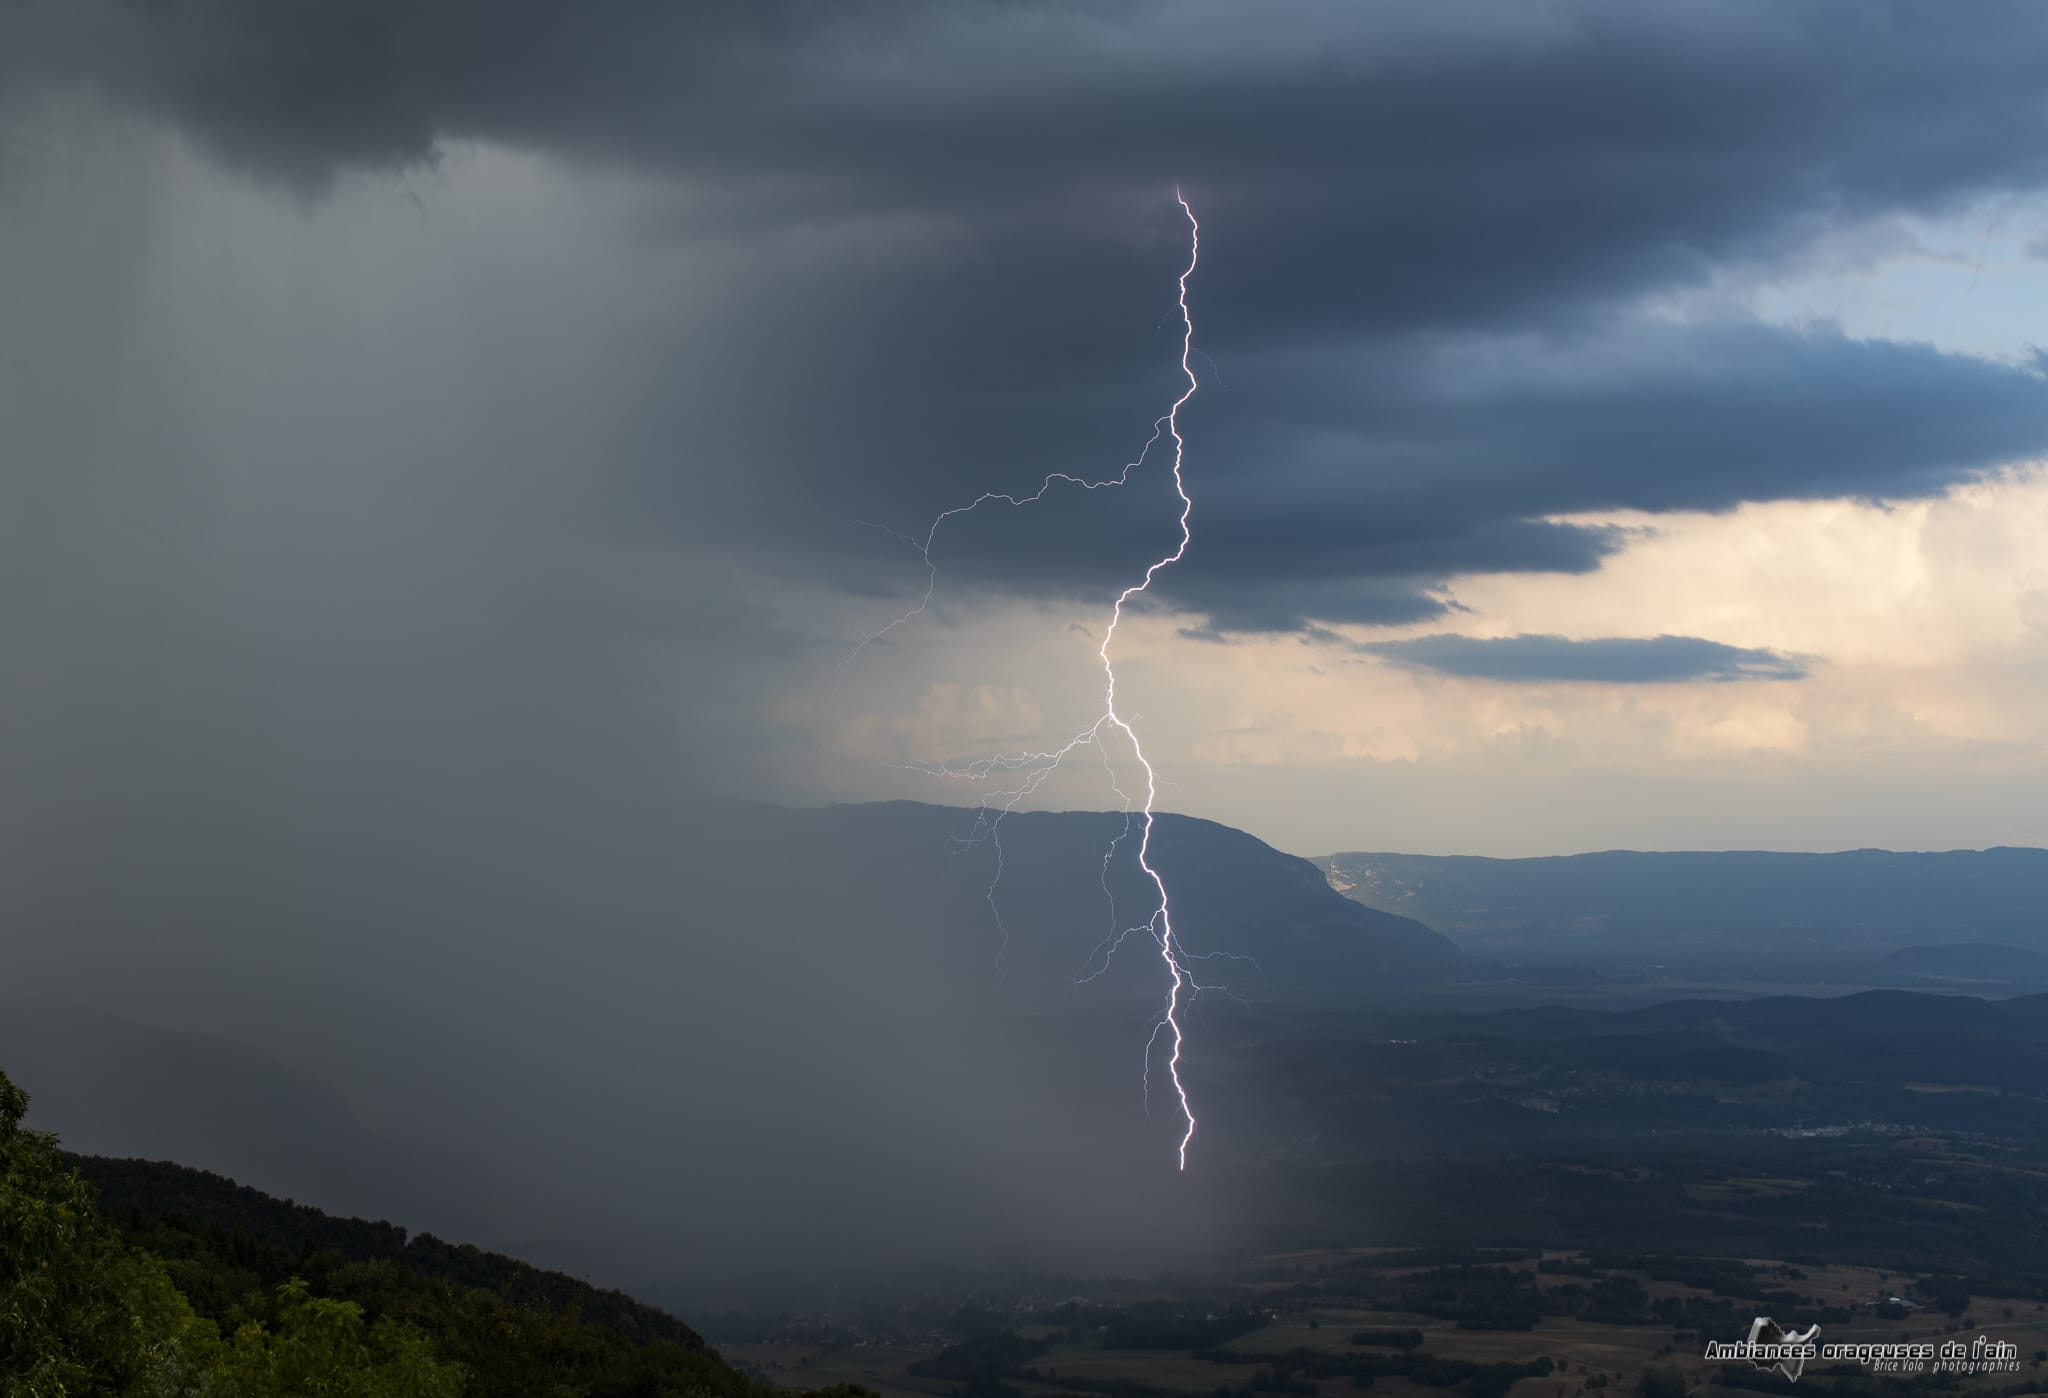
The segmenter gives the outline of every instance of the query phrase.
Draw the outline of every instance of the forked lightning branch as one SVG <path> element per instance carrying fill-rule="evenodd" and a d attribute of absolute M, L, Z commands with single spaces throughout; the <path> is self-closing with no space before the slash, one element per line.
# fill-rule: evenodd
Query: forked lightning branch
<path fill-rule="evenodd" d="M 1113 646 L 1128 603 L 1149 590 L 1160 572 L 1183 559 L 1190 547 L 1193 504 L 1184 476 L 1185 446 L 1179 414 L 1200 387 L 1190 363 L 1195 350 L 1187 287 L 1199 261 L 1200 226 L 1189 203 L 1177 189 L 1174 197 L 1189 227 L 1189 259 L 1178 279 L 1178 305 L 1182 326 L 1179 367 L 1186 384 L 1159 419 L 1140 453 L 1116 475 L 1094 481 L 1059 471 L 1047 474 L 1032 494 L 987 492 L 938 514 L 919 536 L 862 520 L 853 523 L 881 530 L 915 548 L 926 566 L 926 585 L 916 605 L 881 628 L 865 635 L 832 673 L 841 675 L 868 646 L 925 612 L 933 598 L 938 572 L 931 553 L 941 528 L 951 519 L 990 505 L 1021 507 L 1043 500 L 1051 490 L 1070 487 L 1090 491 L 1126 485 L 1164 439 L 1171 447 L 1171 478 L 1179 507 L 1177 544 L 1115 596 L 1097 653 L 1102 669 L 1102 707 L 1090 723 L 1061 746 L 1044 751 L 998 754 L 959 764 L 914 763 L 915 770 L 938 777 L 989 783 L 971 841 L 987 839 L 996 850 L 996 871 L 989 890 L 990 908 L 1007 941 L 995 890 L 1002 877 L 1001 819 L 1030 797 L 1070 755 L 1087 748 L 1098 752 L 1127 815 L 1135 814 L 1138 823 L 1137 864 L 1156 899 L 1146 920 L 1132 928 L 1113 928 L 1096 956 L 1113 956 L 1130 932 L 1145 931 L 1156 948 L 1166 983 L 1161 1013 L 1145 1046 L 1144 1075 L 1148 1088 L 1153 1065 L 1163 1045 L 1166 1073 L 1184 1125 L 1177 1152 L 1178 1166 L 1184 1171 L 1198 1122 L 1182 1072 L 1184 1040 L 1183 1011 L 1200 988 L 1189 971 L 1189 959 L 1175 933 L 1168 884 L 1152 861 L 1152 837 L 1159 780 L 1131 719 L 1120 709 Z M 1135 802 L 1117 781 L 1115 763 L 1105 741 L 1112 732 L 1121 737 L 1142 773 L 1142 798 Z M 1104 875 L 1116 849 L 1121 837 L 1104 854 Z"/>

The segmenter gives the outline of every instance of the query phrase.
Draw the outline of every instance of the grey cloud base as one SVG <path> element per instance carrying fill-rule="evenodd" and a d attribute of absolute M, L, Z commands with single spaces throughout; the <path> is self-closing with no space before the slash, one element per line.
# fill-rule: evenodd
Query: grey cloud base
<path fill-rule="evenodd" d="M 1028 488 L 1050 470 L 1112 474 L 1171 390 L 1175 346 L 1161 329 L 1185 232 L 1169 191 L 1183 184 L 1203 217 L 1208 244 L 1193 289 L 1206 390 L 1189 412 L 1199 547 L 1160 586 L 1207 634 L 1411 622 L 1442 614 L 1441 584 L 1460 573 L 1593 570 L 1618 539 L 1545 517 L 1597 509 L 1722 509 L 1749 499 L 1921 496 L 2048 448 L 2048 396 L 2038 368 L 1748 323 L 1647 321 L 1629 309 L 1641 295 L 1705 287 L 1720 271 L 1794 266 L 1821 232 L 1898 214 L 1940 215 L 2048 182 L 2048 118 L 2037 98 L 2048 16 L 2021 4 L 1980 7 L 1964 25 L 1907 4 L 1288 5 L 1288 15 L 1221 4 L 947 5 L 484 6 L 468 0 L 311 5 L 209 0 L 141 6 L 84 1 L 14 5 L 0 20 L 0 63 L 17 87 L 81 84 L 181 129 L 253 176 L 315 193 L 340 171 L 429 165 L 449 142 L 488 141 L 642 173 L 673 192 L 655 238 L 764 249 L 732 284 L 618 370 L 624 409 L 591 461 L 615 475 L 620 511 L 669 540 L 737 539 L 783 568 L 876 587 L 872 543 L 810 525 L 818 510 L 915 528 L 985 488 Z M 989 521 L 947 564 L 962 591 L 1099 593 L 1150 556 L 1162 525 L 1155 490 Z"/>
<path fill-rule="evenodd" d="M 1574 640 L 1562 636 L 1526 634 L 1494 639 L 1442 634 L 1405 639 L 1363 643 L 1358 649 L 1407 668 L 1451 676 L 1513 682 L 1674 683 L 1692 681 L 1799 680 L 1809 672 L 1806 661 L 1767 649 L 1736 647 L 1696 637 L 1668 635 L 1646 638 L 1601 638 Z"/>

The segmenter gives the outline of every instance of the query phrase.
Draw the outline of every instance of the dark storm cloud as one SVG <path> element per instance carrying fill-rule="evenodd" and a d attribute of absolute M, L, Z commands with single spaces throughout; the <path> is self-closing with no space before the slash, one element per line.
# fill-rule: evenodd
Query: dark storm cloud
<path fill-rule="evenodd" d="M 1690 681 L 1799 680 L 1807 674 L 1805 662 L 1768 649 L 1736 647 L 1700 638 L 1666 634 L 1649 638 L 1604 638 L 1577 640 L 1555 635 L 1523 634 L 1497 639 L 1441 634 L 1400 640 L 1365 643 L 1358 648 L 1407 668 L 1453 676 L 1514 682 L 1577 681 L 1604 683 L 1669 683 Z"/>
<path fill-rule="evenodd" d="M 272 3 L 268 0 L 44 0 L 14 7 L 5 32 L 15 71 L 87 79 L 173 119 L 234 159 L 310 182 L 339 167 L 426 161 L 444 140 L 490 139 L 674 170 L 713 182 L 730 223 L 827 223 L 879 209 L 913 209 L 1084 236 L 1149 218 L 1132 196 L 1179 179 L 1259 254 L 1214 269 L 1209 300 L 1237 329 L 1494 322 L 1528 303 L 1695 279 L 1721 260 L 1795 248 L 1818 220 L 1943 204 L 2048 174 L 2037 74 L 2048 18 L 2017 3 L 1979 8 L 1960 26 L 1904 4 L 1585 4 L 1401 7 L 1311 3 L 1271 9 L 1220 4 L 665 4 L 616 0 L 575 7 L 448 0 Z"/>
<path fill-rule="evenodd" d="M 1623 530 L 1529 519 L 1536 514 L 1608 511 L 1724 510 L 1746 500 L 1925 497 L 1974 472 L 2041 451 L 2048 422 L 2048 386 L 2036 372 L 1902 344 L 1856 341 L 1830 330 L 1805 333 L 1748 325 L 1630 328 L 1589 342 L 1539 342 L 1479 353 L 1465 348 L 1394 364 L 1303 371 L 1301 380 L 1256 366 L 1240 381 L 1247 394 L 1266 393 L 1274 416 L 1228 418 L 1221 409 L 1201 456 L 1225 462 L 1226 478 L 1205 484 L 1196 520 L 1200 543 L 1167 586 L 1230 630 L 1291 629 L 1309 618 L 1338 623 L 1418 620 L 1429 582 L 1463 572 L 1588 572 L 1627 541 Z M 1376 581 L 1369 609 L 1347 600 L 1345 580 Z M 1411 578 L 1412 609 L 1390 604 L 1389 578 Z M 1269 594 L 1293 599 L 1275 608 L 1259 604 Z"/>
<path fill-rule="evenodd" d="M 1176 386 L 1170 300 L 1186 232 L 1167 190 L 1182 182 L 1204 217 L 1205 253 L 1193 286 L 1200 343 L 1225 369 L 1190 409 L 1199 547 L 1160 586 L 1218 631 L 1419 620 L 1440 611 L 1439 587 L 1460 572 L 1591 570 L 1619 539 L 1541 517 L 1596 509 L 1721 509 L 1747 499 L 1925 496 L 1979 470 L 2048 450 L 2048 397 L 2039 374 L 1921 348 L 1743 325 L 1656 323 L 1627 308 L 1637 295 L 1698 287 L 1727 267 L 1795 268 L 1820 233 L 1888 213 L 1952 213 L 1973 198 L 2048 184 L 2048 107 L 2038 96 L 2048 12 L 2004 3 L 1948 24 L 1909 4 L 1602 4 L 1256 7 L 1220 4 L 510 4 L 441 0 L 274 4 L 261 0 L 45 1 L 0 18 L 0 60 L 16 78 L 82 82 L 175 123 L 232 163 L 313 190 L 339 169 L 419 164 L 450 144 L 482 139 L 650 173 L 672 190 L 651 233 L 757 253 L 621 375 L 639 394 L 592 456 L 621 473 L 626 515 L 668 540 L 698 531 L 772 552 L 854 588 L 906 560 L 829 521 L 858 516 L 910 531 L 985 488 L 1030 489 L 1049 469 L 1108 476 Z M 1169 532 L 1156 475 L 1114 502 L 1097 495 L 952 527 L 942 545 L 949 585 L 1024 593 L 1121 587 Z"/>
<path fill-rule="evenodd" d="M 1362 503 L 1326 519 L 1315 534 L 1301 527 L 1318 513 L 1311 505 L 1292 520 L 1283 508 L 1249 508 L 1200 531 L 1202 553 L 1191 557 L 1185 572 L 1160 584 L 1173 599 L 1208 616 L 1204 634 L 1305 630 L 1314 624 L 1399 625 L 1445 615 L 1452 607 L 1433 591 L 1447 573 L 1513 571 L 1582 573 L 1592 571 L 1620 541 L 1620 531 L 1514 519 L 1474 522 L 1442 513 L 1433 518 L 1390 516 Z"/>
<path fill-rule="evenodd" d="M 1805 332 L 1752 324 L 1673 325 L 1621 319 L 1591 334 L 1401 342 L 1229 363 L 1228 390 L 1209 385 L 1186 410 L 1195 546 L 1158 584 L 1169 599 L 1208 615 L 1213 631 L 1291 630 L 1310 622 L 1392 625 L 1441 613 L 1434 591 L 1456 573 L 1591 571 L 1628 539 L 1625 531 L 1531 517 L 1604 511 L 1726 510 L 1746 500 L 1926 497 L 1974 473 L 2048 449 L 2048 386 L 2036 372 L 1907 344 L 1859 341 L 1827 327 Z M 976 404 L 983 421 L 942 400 L 924 417 L 895 418 L 887 395 L 852 395 L 834 408 L 829 386 L 809 418 L 787 420 L 768 455 L 793 461 L 786 510 L 808 495 L 852 507 L 864 492 L 887 521 L 908 530 L 978 492 L 977 479 L 1015 490 L 1050 468 L 1112 475 L 1116 461 L 1075 461 L 1069 441 L 1130 439 L 1133 413 L 1054 389 L 1018 404 Z M 933 551 L 948 588 L 1099 593 L 1120 587 L 1174 542 L 1177 508 L 1163 466 L 1118 493 L 1057 488 L 1025 510 L 992 508 L 945 522 Z M 852 568 L 895 567 L 922 584 L 913 553 L 870 536 Z M 813 562 L 830 578 L 848 569 L 847 540 L 820 532 Z M 830 385 L 828 366 L 797 352 L 798 376 Z M 861 443 L 860 469 L 847 470 L 845 443 Z M 955 470 L 952 480 L 923 477 L 935 462 Z M 1126 397 L 1171 389 L 1155 380 Z"/>
<path fill-rule="evenodd" d="M 1449 340 L 1351 361 L 1332 354 L 1321 365 L 1254 366 L 1251 383 L 1274 410 L 1270 418 L 1222 423 L 1220 432 L 1235 450 L 1279 439 L 1319 498 L 1348 487 L 1364 505 L 1396 512 L 1453 494 L 1518 515 L 1614 509 L 1719 511 L 1744 500 L 1919 496 L 2038 448 L 2048 424 L 2048 384 L 2036 363 L 2012 367 L 1914 344 L 1854 339 L 1829 326 L 1804 331 L 1740 322 L 1667 323 L 1621 320 L 1594 334 Z M 1353 471 L 1361 457 L 1380 469 Z"/>

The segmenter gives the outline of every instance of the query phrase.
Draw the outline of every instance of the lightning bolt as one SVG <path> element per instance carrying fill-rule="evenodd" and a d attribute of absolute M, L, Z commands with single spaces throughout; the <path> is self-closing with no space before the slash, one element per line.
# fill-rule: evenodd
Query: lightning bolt
<path fill-rule="evenodd" d="M 1151 923 L 1170 982 L 1165 1012 L 1147 1045 L 1146 1062 L 1148 1074 L 1154 1046 L 1162 1029 L 1171 1034 L 1171 1048 L 1166 1067 L 1186 1125 L 1177 1150 L 1178 1168 L 1185 1172 L 1188 1150 L 1198 1126 L 1180 1069 L 1185 1039 L 1179 1017 L 1183 996 L 1194 988 L 1177 946 L 1167 885 L 1150 860 L 1158 779 L 1135 730 L 1116 707 L 1116 674 L 1110 651 L 1126 602 L 1148 589 L 1159 572 L 1183 559 L 1192 541 L 1190 522 L 1193 506 L 1184 477 L 1185 443 L 1178 424 L 1178 414 L 1198 390 L 1199 383 L 1190 365 L 1193 331 L 1187 284 L 1199 262 L 1199 222 L 1179 189 L 1174 195 L 1190 225 L 1190 261 L 1178 280 L 1178 301 L 1184 328 L 1180 366 L 1188 384 L 1170 407 L 1165 423 L 1173 444 L 1172 473 L 1181 508 L 1179 518 L 1180 538 L 1173 552 L 1149 565 L 1141 581 L 1125 589 L 1117 599 L 1099 651 L 1105 678 L 1105 720 L 1123 733 L 1145 775 L 1142 827 L 1137 853 L 1138 865 L 1157 891 L 1159 903 Z"/>
<path fill-rule="evenodd" d="M 1168 979 L 1166 1002 L 1146 1044 L 1143 1077 L 1149 1105 L 1151 1071 L 1162 1036 L 1167 1041 L 1166 1072 L 1184 1124 L 1176 1155 L 1183 1172 L 1198 1124 L 1182 1071 L 1185 1042 L 1182 1013 L 1197 995 L 1214 988 L 1196 982 L 1188 962 L 1207 958 L 1187 953 L 1176 936 L 1167 884 L 1151 860 L 1158 780 L 1131 720 L 1119 710 L 1112 646 L 1127 603 L 1148 591 L 1159 572 L 1182 560 L 1190 546 L 1193 503 L 1184 479 L 1185 445 L 1178 415 L 1200 388 L 1190 360 L 1196 353 L 1187 287 L 1198 266 L 1200 230 L 1195 212 L 1178 188 L 1174 197 L 1189 224 L 1189 262 L 1178 278 L 1178 307 L 1183 329 L 1179 366 L 1187 384 L 1164 415 L 1154 420 L 1151 435 L 1137 456 L 1113 476 L 1093 481 L 1059 471 L 1047 474 L 1035 492 L 1021 495 L 990 491 L 938 514 L 920 537 L 865 520 L 840 521 L 847 526 L 879 530 L 917 550 L 927 569 L 926 585 L 916 604 L 878 629 L 866 633 L 820 684 L 842 675 L 867 648 L 928 610 L 936 588 L 937 570 L 931 551 L 945 522 L 993 503 L 1019 508 L 1041 501 L 1055 486 L 1068 485 L 1090 491 L 1126 485 L 1164 438 L 1172 444 L 1171 474 L 1179 504 L 1179 541 L 1171 552 L 1149 564 L 1141 579 L 1119 592 L 1097 651 L 1103 674 L 1103 709 L 1093 721 L 1062 746 L 1047 751 L 996 754 L 961 764 L 912 763 L 899 765 L 930 776 L 985 782 L 1015 774 L 1016 783 L 984 794 L 973 830 L 956 841 L 956 850 L 988 841 L 994 847 L 997 865 L 986 896 L 1006 950 L 1010 936 L 996 897 L 1004 872 L 1001 819 L 1030 797 L 1070 754 L 1089 745 L 1097 748 L 1124 809 L 1125 826 L 1103 855 L 1102 884 L 1111 912 L 1111 934 L 1091 955 L 1084 972 L 1101 957 L 1102 967 L 1076 979 L 1081 983 L 1101 975 L 1128 935 L 1142 929 L 1153 938 Z M 1130 833 L 1134 820 L 1140 830 L 1135 859 L 1158 899 L 1146 923 L 1119 929 L 1107 873 L 1119 846 Z M 1144 774 L 1143 800 L 1136 803 L 1119 785 L 1103 739 L 1113 729 L 1127 742 Z"/>

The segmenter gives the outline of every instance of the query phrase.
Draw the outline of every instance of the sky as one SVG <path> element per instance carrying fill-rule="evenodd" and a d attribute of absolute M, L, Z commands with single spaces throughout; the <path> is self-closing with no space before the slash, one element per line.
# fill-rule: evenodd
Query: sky
<path fill-rule="evenodd" d="M 406 777 L 428 802 L 497 804 L 522 786 L 642 781 L 791 802 L 988 795 L 916 768 L 1058 741 L 1091 721 L 1108 602 L 1172 544 L 1176 502 L 1157 454 L 1118 492 L 1056 488 L 1036 505 L 949 519 L 926 564 L 906 539 L 984 491 L 1032 492 L 1050 472 L 1114 476 L 1179 387 L 1175 279 L 1188 257 L 1184 190 L 1204 238 L 1190 293 L 1199 391 L 1185 413 L 1193 543 L 1118 633 L 1124 685 L 1171 804 L 1291 848 L 1530 854 L 1619 846 L 1946 847 L 2048 841 L 2043 775 L 2048 393 L 2033 337 L 2048 302 L 2048 116 L 2038 92 L 2039 11 L 2003 3 L 1958 23 L 1912 5 L 1288 3 L 1286 19 L 1234 4 L 516 4 L 27 3 L 0 15 L 0 302 L 8 632 L 23 665 L 9 760 L 47 811 L 147 780 L 172 804 L 232 769 L 220 809 Z M 1113 806 L 1111 775 L 1091 759 L 1037 791 L 1037 805 Z"/>
<path fill-rule="evenodd" d="M 1184 433 L 1191 541 L 1117 630 L 1118 697 L 1159 777 L 1159 805 L 1241 828 L 1285 850 L 1535 855 L 1612 848 L 1946 848 L 2048 843 L 2048 383 L 2036 341 L 2048 304 L 2048 11 L 2025 4 L 1504 3 L 653 0 L 11 0 L 0 13 L 0 987 L 252 1042 L 345 1092 L 376 1131 L 486 1172 L 514 1203 L 493 1219 L 413 1220 L 549 1261 L 546 1238 L 672 1230 L 701 1255 L 871 1255 L 921 1209 L 935 1246 L 1197 1232 L 1118 1082 L 1079 1101 L 1072 1064 L 988 1015 L 988 930 L 914 944 L 924 889 L 874 892 L 860 851 L 795 848 L 749 832 L 813 828 L 731 802 L 987 801 L 974 759 L 1048 749 L 1094 722 L 1110 603 L 1177 542 L 1178 497 L 1148 433 L 1184 385 L 1176 289 L 1200 218 Z M 1136 788 L 1132 753 L 1084 748 L 1026 804 L 1106 810 Z M 1129 483 L 948 517 L 926 556 L 908 541 L 980 495 L 1117 476 Z"/>

